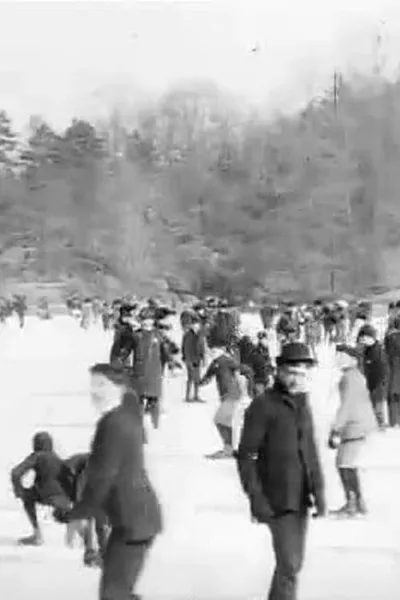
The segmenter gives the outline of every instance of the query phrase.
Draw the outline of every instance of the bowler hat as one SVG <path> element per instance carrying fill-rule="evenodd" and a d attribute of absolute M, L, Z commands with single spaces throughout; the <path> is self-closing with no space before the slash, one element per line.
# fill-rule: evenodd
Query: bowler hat
<path fill-rule="evenodd" d="M 280 356 L 276 358 L 277 365 L 281 366 L 286 364 L 290 364 L 305 363 L 311 365 L 315 364 L 315 360 L 310 351 L 307 345 L 299 342 L 292 342 L 294 343 L 289 343 L 283 346 Z"/>

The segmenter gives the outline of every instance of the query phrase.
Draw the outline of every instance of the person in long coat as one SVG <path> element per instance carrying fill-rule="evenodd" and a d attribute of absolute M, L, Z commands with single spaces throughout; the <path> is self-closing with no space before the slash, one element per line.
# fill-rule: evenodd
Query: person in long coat
<path fill-rule="evenodd" d="M 342 372 L 342 376 L 339 383 L 340 404 L 333 422 L 329 438 L 329 446 L 333 449 L 337 448 L 336 465 L 343 487 L 346 500 L 345 505 L 337 510 L 330 512 L 334 515 L 350 517 L 368 512 L 362 492 L 359 474 L 360 463 L 367 438 L 372 433 L 378 430 L 378 424 L 370 398 L 365 378 L 358 367 L 361 357 L 358 350 L 350 346 L 337 345 L 337 363 Z"/>
<path fill-rule="evenodd" d="M 237 454 L 239 474 L 243 489 L 249 500 L 252 520 L 268 525 L 271 532 L 276 561 L 275 569 L 268 600 L 297 600 L 298 578 L 304 559 L 309 513 L 312 507 L 315 511 L 314 516 L 323 516 L 325 512 L 324 482 L 314 432 L 313 420 L 307 396 L 306 387 L 308 372 L 314 361 L 307 346 L 301 343 L 291 343 L 284 346 L 281 354 L 277 359 L 278 371 L 274 387 L 254 399 L 245 413 L 244 424 Z"/>
<path fill-rule="evenodd" d="M 103 558 L 99 600 L 132 600 L 139 597 L 134 594 L 135 586 L 144 566 L 149 551 L 162 528 L 162 514 L 159 502 L 144 465 L 142 421 L 136 392 L 131 388 L 131 379 L 124 368 L 107 364 L 96 364 L 91 369 L 91 393 L 94 406 L 100 417 L 96 427 L 87 466 L 84 486 L 79 501 L 69 510 L 56 509 L 54 516 L 61 523 L 91 519 L 100 514 L 105 516 L 111 528 Z"/>
<path fill-rule="evenodd" d="M 378 335 L 376 330 L 371 324 L 367 324 L 360 329 L 358 336 L 358 341 L 362 354 L 362 371 L 365 376 L 373 408 L 379 425 L 381 429 L 385 429 L 385 407 L 387 396 L 387 379 L 388 371 L 386 354 L 382 345 L 378 340 Z"/>
<path fill-rule="evenodd" d="M 388 384 L 387 388 L 388 400 L 388 405 L 389 427 L 400 427 L 400 318 L 398 315 L 394 320 L 392 326 L 386 334 L 384 341 L 384 345 L 386 353 L 388 366 Z"/>
<path fill-rule="evenodd" d="M 114 338 L 110 353 L 110 364 L 132 368 L 133 360 L 133 353 L 136 341 L 135 335 L 136 325 L 135 311 L 136 305 L 123 304 L 119 310 L 119 316 L 115 326 Z"/>
<path fill-rule="evenodd" d="M 141 328 L 135 332 L 133 344 L 133 364 L 132 369 L 133 375 L 143 411 L 149 413 L 155 430 L 159 427 L 160 413 L 160 404 L 162 393 L 164 366 L 169 363 L 172 369 L 173 363 L 173 359 L 170 354 L 170 350 L 169 345 L 163 336 L 160 330 L 155 327 L 155 320 L 156 314 L 154 309 L 145 307 L 139 316 L 141 323 Z"/>

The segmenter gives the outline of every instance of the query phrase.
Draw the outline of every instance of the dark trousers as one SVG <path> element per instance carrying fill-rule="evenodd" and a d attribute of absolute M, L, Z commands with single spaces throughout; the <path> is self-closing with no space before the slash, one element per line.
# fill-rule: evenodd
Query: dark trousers
<path fill-rule="evenodd" d="M 131 541 L 124 531 L 113 529 L 108 540 L 103 559 L 103 566 L 100 584 L 99 600 L 132 600 L 135 586 L 142 572 L 148 552 L 152 544 L 152 540 L 139 542 L 135 541 Z"/>
<path fill-rule="evenodd" d="M 194 399 L 198 399 L 198 393 L 200 378 L 200 365 L 195 365 L 190 363 L 186 363 L 187 375 L 186 389 L 186 393 L 185 400 L 188 401 L 190 400 L 190 394 L 193 385 L 194 391 Z"/>
<path fill-rule="evenodd" d="M 388 399 L 388 408 L 389 426 L 393 427 L 400 424 L 400 394 L 389 394 Z"/>
<path fill-rule="evenodd" d="M 307 513 L 291 512 L 273 519 L 269 525 L 271 532 L 276 564 L 268 598 L 268 600 L 297 600 L 298 576 L 303 566 L 308 520 Z"/>
<path fill-rule="evenodd" d="M 101 556 L 104 556 L 107 545 L 109 533 L 109 529 L 105 520 L 106 519 L 91 519 L 86 522 L 86 526 L 83 533 L 83 539 L 85 552 L 95 552 L 97 547 L 98 551 Z"/>
<path fill-rule="evenodd" d="M 382 388 L 378 387 L 378 388 L 374 390 L 370 390 L 370 395 L 375 415 L 379 426 L 381 427 L 385 424 L 385 420 L 384 405 L 385 401 Z"/>
<path fill-rule="evenodd" d="M 24 509 L 31 524 L 33 529 L 37 530 L 39 526 L 37 515 L 37 504 L 68 510 L 66 509 L 70 508 L 71 503 L 67 496 L 60 495 L 42 499 L 35 488 L 26 488 L 21 497 Z"/>

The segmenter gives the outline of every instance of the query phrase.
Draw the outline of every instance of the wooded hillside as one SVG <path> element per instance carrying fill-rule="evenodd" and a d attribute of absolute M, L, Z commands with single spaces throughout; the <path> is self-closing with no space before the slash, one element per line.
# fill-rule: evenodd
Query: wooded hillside
<path fill-rule="evenodd" d="M 157 293 L 168 288 L 201 293 L 217 292 L 248 298 L 267 290 L 279 293 L 289 290 L 310 296 L 335 290 L 340 293 L 362 293 L 374 287 L 400 284 L 397 268 L 400 244 L 400 81 L 387 82 L 377 76 L 349 81 L 337 76 L 335 92 L 329 90 L 295 115 L 265 120 L 258 114 L 246 114 L 235 101 L 210 85 L 176 89 L 165 95 L 153 109 L 135 115 L 136 128 L 128 129 L 117 112 L 107 122 L 91 123 L 77 119 L 63 132 L 53 131 L 43 118 L 31 118 L 29 141 L 21 142 L 5 112 L 0 113 L 0 272 L 2 288 L 19 281 L 60 281 L 70 288 L 104 293 L 130 289 L 140 294 Z"/>

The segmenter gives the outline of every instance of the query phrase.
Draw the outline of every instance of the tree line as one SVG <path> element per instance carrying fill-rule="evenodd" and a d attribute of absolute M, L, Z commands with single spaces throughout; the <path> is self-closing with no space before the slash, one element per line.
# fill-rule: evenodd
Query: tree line
<path fill-rule="evenodd" d="M 395 265 L 400 242 L 400 168 L 400 81 L 388 81 L 376 75 L 368 77 L 335 78 L 335 85 L 295 114 L 266 119 L 258 112 L 250 112 L 212 85 L 194 85 L 171 90 L 152 106 L 133 115 L 134 128 L 116 111 L 100 123 L 75 118 L 64 131 L 56 131 L 41 117 L 30 118 L 30 136 L 22 141 L 5 110 L 0 113 L 0 281 L 59 281 L 85 293 L 133 289 L 138 293 L 220 294 L 241 299 L 288 294 L 309 298 L 332 293 L 355 294 L 398 284 Z"/>

